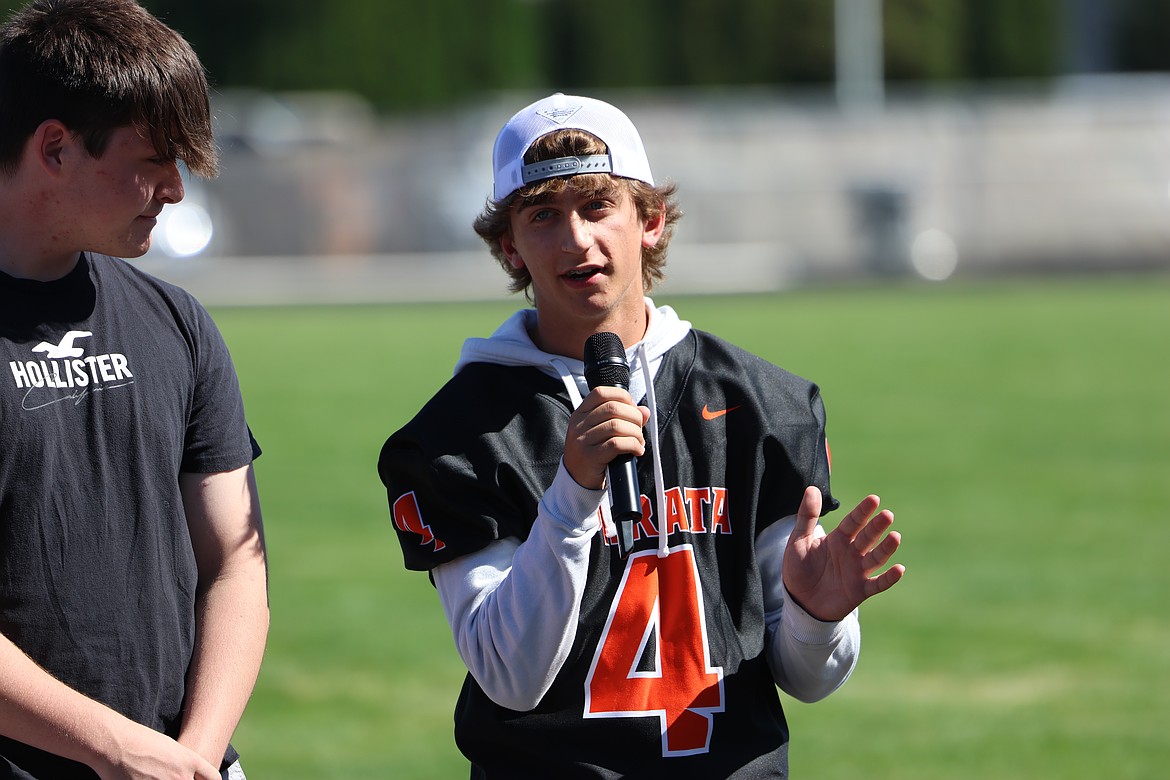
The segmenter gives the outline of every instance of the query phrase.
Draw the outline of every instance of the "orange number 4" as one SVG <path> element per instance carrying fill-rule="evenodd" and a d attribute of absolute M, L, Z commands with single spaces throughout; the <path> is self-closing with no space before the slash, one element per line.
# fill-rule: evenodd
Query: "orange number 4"
<path fill-rule="evenodd" d="M 723 670 L 711 664 L 702 594 L 692 546 L 671 547 L 667 556 L 659 559 L 655 550 L 631 554 L 587 678 L 584 718 L 659 717 L 662 728 L 664 757 L 704 753 L 709 749 L 714 713 L 724 711 Z"/>

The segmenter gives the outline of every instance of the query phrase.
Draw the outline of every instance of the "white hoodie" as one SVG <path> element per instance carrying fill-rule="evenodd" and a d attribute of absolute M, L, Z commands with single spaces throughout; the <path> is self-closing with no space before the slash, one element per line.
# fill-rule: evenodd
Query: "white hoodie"
<path fill-rule="evenodd" d="M 582 594 L 586 584 L 590 544 L 598 529 L 598 508 L 608 518 L 605 490 L 587 490 L 576 483 L 562 465 L 541 500 L 528 540 L 500 539 L 481 550 L 436 567 L 431 573 L 462 660 L 487 695 L 499 705 L 522 712 L 534 708 L 552 684 L 574 642 Z M 840 622 L 826 623 L 814 619 L 789 597 L 780 577 L 783 553 L 796 518 L 789 516 L 761 531 L 757 546 L 764 592 L 769 658 L 774 677 L 781 689 L 803 701 L 815 701 L 831 693 L 847 679 L 855 664 L 861 642 L 856 610 Z M 517 311 L 488 338 L 467 339 L 454 373 L 473 362 L 515 366 L 532 366 L 563 382 L 575 408 L 589 391 L 582 361 L 540 351 L 528 334 L 537 322 L 534 309 Z M 631 372 L 629 393 L 635 400 L 646 396 L 652 416 L 648 424 L 656 485 L 663 485 L 652 382 L 664 355 L 687 335 L 692 327 L 667 305 L 657 309 L 647 297 L 648 323 L 645 339 L 627 350 L 627 359 L 638 369 Z M 660 534 L 660 555 L 665 555 L 666 534 Z M 659 489 L 657 517 L 665 516 Z"/>

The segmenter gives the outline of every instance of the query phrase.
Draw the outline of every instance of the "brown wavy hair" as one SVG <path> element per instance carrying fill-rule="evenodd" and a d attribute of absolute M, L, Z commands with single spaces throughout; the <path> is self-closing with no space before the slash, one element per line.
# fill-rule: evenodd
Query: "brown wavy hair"
<path fill-rule="evenodd" d="M 91 156 L 102 156 L 115 129 L 132 125 L 145 133 L 162 159 L 183 161 L 192 172 L 209 179 L 218 172 L 218 154 L 215 146 L 206 74 L 195 52 L 185 39 L 132 0 L 36 0 L 16 12 L 0 29 L 0 172 L 14 173 L 26 142 L 44 120 L 58 119 L 82 140 Z"/>
<path fill-rule="evenodd" d="M 510 292 L 523 292 L 530 297 L 531 275 L 526 267 L 516 268 L 509 262 L 500 245 L 500 239 L 510 232 L 512 210 L 528 205 L 538 199 L 570 190 L 583 197 L 597 197 L 623 190 L 630 196 L 642 221 L 647 222 L 664 214 L 665 226 L 662 236 L 654 247 L 642 249 L 642 278 L 645 291 L 649 291 L 663 279 L 667 251 L 674 228 L 682 213 L 675 200 L 676 184 L 653 186 L 637 180 L 623 178 L 606 173 L 594 173 L 542 180 L 521 188 L 501 200 L 489 200 L 473 225 L 475 232 L 487 243 L 492 254 L 511 278 Z M 577 129 L 566 129 L 552 132 L 536 140 L 524 155 L 525 164 L 562 157 L 607 154 L 609 147 L 594 135 Z"/>

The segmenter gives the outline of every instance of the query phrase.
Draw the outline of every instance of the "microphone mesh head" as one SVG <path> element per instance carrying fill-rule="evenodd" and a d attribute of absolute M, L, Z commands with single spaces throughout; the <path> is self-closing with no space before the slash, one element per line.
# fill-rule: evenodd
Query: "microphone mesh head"
<path fill-rule="evenodd" d="M 586 381 L 589 387 L 607 386 L 629 388 L 629 367 L 626 361 L 625 350 L 620 337 L 610 332 L 599 332 L 591 335 L 586 341 L 584 348 L 584 365 Z"/>

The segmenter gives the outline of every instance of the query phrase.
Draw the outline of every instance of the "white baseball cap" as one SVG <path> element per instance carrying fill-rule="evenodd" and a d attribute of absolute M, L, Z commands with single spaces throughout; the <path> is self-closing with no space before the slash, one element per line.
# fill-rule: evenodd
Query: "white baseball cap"
<path fill-rule="evenodd" d="M 526 184 L 554 177 L 575 175 L 579 173 L 607 173 L 644 182 L 653 186 L 652 174 L 640 136 L 630 119 L 613 105 L 595 99 L 557 93 L 521 109 L 502 128 L 496 139 L 493 151 L 494 199 L 499 202 Z M 543 135 L 562 129 L 578 129 L 594 135 L 608 146 L 608 155 L 566 157 L 525 165 L 523 159 L 530 146 Z"/>

